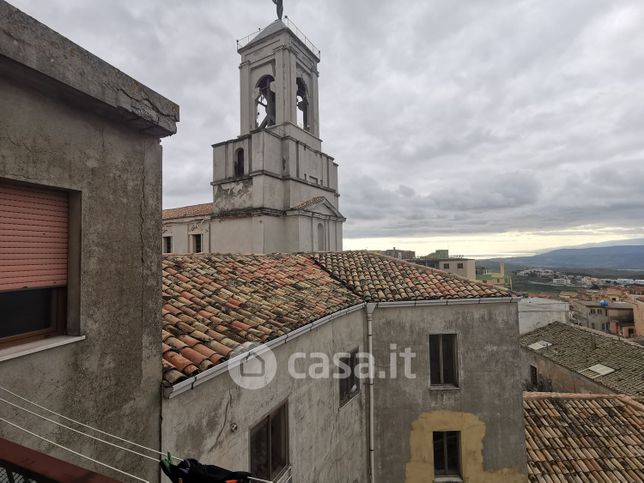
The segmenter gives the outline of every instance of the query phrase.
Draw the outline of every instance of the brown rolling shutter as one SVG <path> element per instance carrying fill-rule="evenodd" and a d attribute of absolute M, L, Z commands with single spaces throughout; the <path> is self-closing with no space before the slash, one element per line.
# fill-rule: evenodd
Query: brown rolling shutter
<path fill-rule="evenodd" d="M 0 291 L 9 291 L 27 288 L 63 287 L 67 283 L 68 235 L 68 195 L 64 192 L 45 188 L 14 184 L 0 180 Z"/>

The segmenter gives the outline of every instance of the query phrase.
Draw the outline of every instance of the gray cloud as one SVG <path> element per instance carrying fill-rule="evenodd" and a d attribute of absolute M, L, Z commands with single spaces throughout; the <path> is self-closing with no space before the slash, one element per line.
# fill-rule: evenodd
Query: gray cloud
<path fill-rule="evenodd" d="M 331 0 L 318 2 L 286 1 L 286 11 L 322 50 L 320 88 L 323 148 L 340 162 L 341 208 L 347 217 L 346 237 L 365 237 L 506 232 L 510 230 L 562 230 L 576 226 L 621 227 L 623 233 L 640 233 L 644 222 L 644 6 L 639 0 L 535 0 L 513 3 L 502 0 L 436 1 Z M 177 135 L 164 141 L 164 205 L 168 207 L 210 200 L 211 144 L 238 135 L 238 60 L 234 40 L 272 21 L 275 9 L 269 0 L 228 1 L 198 0 L 175 2 L 154 0 L 12 0 L 15 5 L 181 105 L 182 118 Z"/>

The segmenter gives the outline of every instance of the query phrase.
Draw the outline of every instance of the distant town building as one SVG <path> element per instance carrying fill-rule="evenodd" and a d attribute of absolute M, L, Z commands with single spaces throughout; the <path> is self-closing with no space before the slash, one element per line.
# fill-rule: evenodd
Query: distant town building
<path fill-rule="evenodd" d="M 635 333 L 633 304 L 626 302 L 612 302 L 605 300 L 595 301 L 577 300 L 573 299 L 571 302 L 572 310 L 571 322 L 586 327 L 607 332 L 614 334 L 618 334 L 623 337 L 632 337 Z"/>
<path fill-rule="evenodd" d="M 342 250 L 342 226 L 345 219 L 339 210 L 338 166 L 334 159 L 323 152 L 320 131 L 318 76 L 319 50 L 285 20 L 275 22 L 259 33 L 239 41 L 241 97 L 240 135 L 236 138 L 213 145 L 213 203 L 163 210 L 163 248 L 166 253 L 281 253 Z"/>
<path fill-rule="evenodd" d="M 395 258 L 407 260 L 412 259 L 416 257 L 415 251 L 409 250 L 401 250 L 394 247 L 393 249 L 389 249 L 382 252 L 384 255 Z"/>
<path fill-rule="evenodd" d="M 638 399 L 621 394 L 599 395 L 564 393 L 524 393 L 524 408 L 528 462 L 528 478 L 531 483 L 558 482 L 642 482 L 644 445 L 642 426 L 644 419 L 644 407 Z"/>
<path fill-rule="evenodd" d="M 519 311 L 519 330 L 520 334 L 524 334 L 554 322 L 568 322 L 569 318 L 569 303 L 548 298 L 530 297 L 520 299 L 518 307 Z"/>
<path fill-rule="evenodd" d="M 512 281 L 511 276 L 505 274 L 505 266 L 504 261 L 499 261 L 499 272 L 495 272 L 485 267 L 481 267 L 477 268 L 476 273 L 476 279 L 484 283 L 494 285 L 494 286 L 512 288 Z"/>
<path fill-rule="evenodd" d="M 520 343 L 522 350 L 522 375 L 525 387 L 530 390 L 562 392 L 597 393 L 620 393 L 644 397 L 644 380 L 642 376 L 642 361 L 644 361 L 644 347 L 628 340 L 598 331 L 560 322 L 556 322 L 521 336 Z"/>
<path fill-rule="evenodd" d="M 472 280 L 476 280 L 476 263 L 474 259 L 467 258 L 459 256 L 450 256 L 448 250 L 438 250 L 426 256 L 412 259 L 411 261 L 417 264 L 438 269 Z"/>

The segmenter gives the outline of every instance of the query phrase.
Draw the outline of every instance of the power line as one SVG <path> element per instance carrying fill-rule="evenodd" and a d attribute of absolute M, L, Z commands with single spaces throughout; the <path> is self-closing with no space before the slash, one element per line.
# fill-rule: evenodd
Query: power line
<path fill-rule="evenodd" d="M 46 417 L 0 397 L 0 401 L 10 405 L 20 410 L 40 418 L 51 423 L 69 430 L 81 435 L 92 439 L 111 446 L 134 454 L 158 463 L 158 459 L 154 457 L 140 453 L 136 451 L 102 439 L 91 435 Z"/>
<path fill-rule="evenodd" d="M 0 390 L 4 391 L 19 399 L 40 409 L 63 419 L 104 435 L 132 445 L 159 455 L 165 456 L 165 453 L 156 449 L 144 446 L 99 429 L 93 427 L 63 415 L 47 408 L 13 392 L 1 386 L 0 385 Z M 171 457 L 177 461 L 182 461 L 182 458 L 175 457 Z"/>
<path fill-rule="evenodd" d="M 103 466 L 121 474 L 145 483 L 149 483 L 149 481 L 136 476 L 97 460 L 57 443 L 18 425 L 5 419 L 0 417 L 0 421 L 10 425 L 17 429 L 29 434 L 46 442 L 78 456 L 99 465 Z"/>

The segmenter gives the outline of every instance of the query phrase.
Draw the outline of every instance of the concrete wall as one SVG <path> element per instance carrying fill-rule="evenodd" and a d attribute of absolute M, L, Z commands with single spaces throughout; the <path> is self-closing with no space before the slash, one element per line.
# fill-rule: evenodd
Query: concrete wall
<path fill-rule="evenodd" d="M 497 303 L 493 304 L 386 308 L 377 308 L 374 313 L 375 354 L 378 370 L 389 368 L 390 344 L 396 344 L 399 351 L 408 347 L 417 354 L 413 367 L 417 378 L 375 379 L 376 482 L 403 481 L 409 483 L 433 481 L 432 431 L 461 431 L 462 476 L 465 482 L 503 482 L 526 481 L 526 460 L 523 427 L 521 382 L 519 369 L 514 362 L 519 359 L 517 303 Z M 438 333 L 457 333 L 460 388 L 443 390 L 429 389 L 429 335 Z"/>
<path fill-rule="evenodd" d="M 69 223 L 77 227 L 79 234 L 70 238 L 70 280 L 68 286 L 68 327 L 65 335 L 0 350 L 0 384 L 45 407 L 138 443 L 158 449 L 159 433 L 161 367 L 159 341 L 161 309 L 160 233 L 161 229 L 161 147 L 158 138 L 175 133 L 179 107 L 10 5 L 0 0 L 0 114 L 0 178 L 69 190 L 74 201 Z M 0 414 L 13 422 L 82 453 L 151 481 L 158 480 L 158 465 L 64 430 L 1 404 Z M 2 424 L 2 436 L 29 447 L 120 480 L 125 477 L 39 441 L 33 437 Z"/>
<path fill-rule="evenodd" d="M 534 365 L 537 369 L 540 386 L 537 390 L 543 390 L 549 392 L 576 393 L 596 393 L 603 394 L 615 392 L 614 391 L 558 364 L 528 349 L 521 348 L 521 367 L 523 386 L 529 389 L 531 385 L 530 376 L 530 367 Z"/>
<path fill-rule="evenodd" d="M 232 469 L 244 470 L 249 468 L 250 430 L 268 414 L 287 401 L 289 414 L 289 437 L 290 459 L 293 481 L 298 483 L 331 482 L 364 483 L 367 479 L 367 437 L 366 386 L 362 386 L 358 395 L 340 408 L 339 401 L 339 382 L 335 379 L 293 379 L 287 371 L 289 355 L 296 352 L 324 352 L 330 357 L 337 352 L 349 352 L 358 348 L 364 350 L 365 310 L 360 310 L 332 321 L 275 349 L 278 370 L 275 377 L 267 387 L 255 391 L 241 388 L 225 373 L 171 399 L 164 399 L 162 404 L 163 416 L 162 439 L 164 447 L 181 449 L 184 455 Z M 302 370 L 306 366 L 298 362 L 297 369 Z M 233 433 L 231 424 L 238 425 Z"/>
<path fill-rule="evenodd" d="M 566 302 L 548 299 L 538 298 L 525 298 L 520 300 L 518 305 L 519 311 L 519 331 L 521 335 L 527 333 L 556 321 L 561 322 L 568 322 L 569 308 L 569 304 Z"/>
<path fill-rule="evenodd" d="M 77 191 L 81 198 L 80 334 L 87 336 L 83 341 L 0 362 L 0 378 L 2 385 L 54 410 L 150 447 L 159 447 L 159 386 L 161 379 L 159 335 L 160 315 L 161 148 L 158 140 L 56 100 L 4 77 L 0 78 L 0 133 L 0 177 Z M 1 414 L 37 433 L 144 478 L 155 480 L 157 466 L 64 431 L 55 431 L 51 425 L 2 406 Z M 31 437 L 3 425 L 2 434 L 12 440 L 37 449 L 46 449 Z M 104 474 L 109 472 L 67 453 L 46 447 L 47 453 Z"/>

